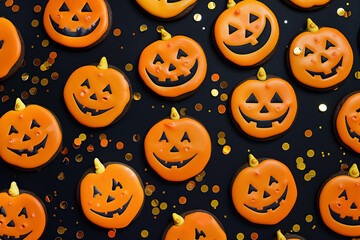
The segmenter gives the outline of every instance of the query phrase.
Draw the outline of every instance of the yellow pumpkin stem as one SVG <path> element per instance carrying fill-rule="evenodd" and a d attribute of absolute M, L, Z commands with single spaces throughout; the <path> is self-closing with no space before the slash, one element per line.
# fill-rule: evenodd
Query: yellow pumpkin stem
<path fill-rule="evenodd" d="M 354 178 L 358 178 L 360 174 L 359 171 L 358 166 L 357 168 L 357 164 L 354 163 L 349 170 L 349 176 L 353 177 Z"/>
<path fill-rule="evenodd" d="M 19 195 L 19 189 L 15 181 L 13 181 L 10 186 L 9 191 L 8 189 L 8 193 L 11 197 L 15 197 Z"/>
<path fill-rule="evenodd" d="M 258 80 L 265 81 L 267 78 L 266 72 L 264 68 L 262 67 L 261 66 L 257 74 L 257 76 Z"/>
<path fill-rule="evenodd" d="M 281 233 L 281 230 L 278 230 L 277 233 L 277 240 L 286 240 L 285 236 Z"/>
<path fill-rule="evenodd" d="M 17 98 L 15 104 L 15 111 L 20 111 L 24 109 L 25 109 L 26 106 L 25 105 L 21 100 L 20 98 Z"/>
<path fill-rule="evenodd" d="M 179 226 L 181 226 L 184 222 L 184 218 L 179 215 L 175 213 L 173 213 L 172 216 L 174 221 L 174 225 Z"/>
<path fill-rule="evenodd" d="M 309 17 L 307 20 L 307 29 L 309 32 L 316 33 L 319 29 L 319 28 Z"/>
<path fill-rule="evenodd" d="M 96 174 L 101 174 L 105 171 L 105 167 L 104 166 L 97 157 L 96 159 L 95 157 L 94 161 L 95 169 Z"/>
<path fill-rule="evenodd" d="M 99 68 L 97 69 L 104 70 L 108 69 L 108 63 L 106 57 L 102 57 L 97 67 Z"/>
<path fill-rule="evenodd" d="M 161 37 L 163 41 L 165 41 L 171 39 L 172 35 L 171 37 L 171 34 L 164 29 L 161 29 Z"/>
<path fill-rule="evenodd" d="M 227 7 L 228 9 L 234 7 L 236 4 L 234 0 L 228 0 Z"/>
<path fill-rule="evenodd" d="M 180 116 L 178 112 L 175 107 L 172 107 L 171 110 L 170 119 L 175 120 L 179 120 L 180 118 Z"/>
<path fill-rule="evenodd" d="M 249 154 L 249 163 L 250 167 L 255 167 L 259 165 L 259 163 L 257 159 L 251 154 Z"/>

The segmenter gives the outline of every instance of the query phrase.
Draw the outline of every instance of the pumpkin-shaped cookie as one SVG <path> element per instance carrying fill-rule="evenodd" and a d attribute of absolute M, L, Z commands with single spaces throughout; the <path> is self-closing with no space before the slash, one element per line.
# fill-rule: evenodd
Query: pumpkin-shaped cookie
<path fill-rule="evenodd" d="M 96 157 L 94 161 L 95 169 L 92 168 L 85 172 L 80 181 L 78 187 L 78 196 L 84 215 L 93 223 L 104 228 L 124 228 L 127 226 L 137 217 L 141 210 L 144 202 L 144 192 L 142 182 L 140 176 L 130 166 L 116 162 L 108 162 L 103 165 Z"/>
<path fill-rule="evenodd" d="M 125 115 L 130 106 L 133 94 L 129 81 L 125 74 L 118 69 L 112 66 L 108 66 L 106 58 L 103 57 L 98 66 L 93 65 L 83 66 L 72 73 L 67 82 L 64 88 L 64 98 L 68 109 L 78 122 L 92 128 L 104 127 L 117 121 Z"/>
<path fill-rule="evenodd" d="M 140 7 L 153 16 L 158 19 L 165 20 L 174 20 L 179 18 L 185 15 L 192 10 L 195 6 L 198 0 L 136 0 Z"/>
<path fill-rule="evenodd" d="M 161 31 L 162 39 L 155 42 L 146 47 L 142 52 L 139 60 L 139 64 L 138 68 L 140 76 L 147 86 L 158 95 L 175 100 L 179 100 L 188 96 L 198 89 L 205 78 L 207 69 L 207 63 L 205 55 L 200 45 L 192 39 L 185 36 L 177 36 L 173 37 L 163 29 Z"/>
<path fill-rule="evenodd" d="M 227 5 L 228 9 L 221 14 L 216 21 L 214 28 L 214 38 L 217 46 L 223 56 L 232 62 L 240 66 L 256 66 L 261 64 L 268 60 L 275 51 L 279 37 L 279 27 L 277 19 L 273 12 L 264 4 L 255 0 L 247 0 L 241 1 L 235 5 L 234 0 L 229 0 Z"/>
<path fill-rule="evenodd" d="M 144 146 L 146 158 L 150 166 L 163 178 L 169 181 L 183 181 L 195 176 L 203 170 L 209 161 L 211 154 L 211 142 L 210 137 L 206 129 L 201 123 L 194 119 L 186 116 L 181 118 L 175 108 L 172 108 L 170 118 L 162 120 L 153 126 L 146 135 L 144 142 Z"/>
<path fill-rule="evenodd" d="M 350 93 L 341 99 L 337 105 L 336 109 L 335 109 L 333 122 L 335 131 L 336 138 L 338 139 L 341 144 L 357 153 L 360 153 L 360 95 L 360 91 L 356 91 L 351 93 Z"/>
<path fill-rule="evenodd" d="M 285 235 L 281 233 L 281 230 L 278 230 L 277 233 L 277 237 L 273 239 L 276 240 L 306 240 L 305 238 L 299 235 L 295 234 L 285 234 Z"/>
<path fill-rule="evenodd" d="M 346 236 L 360 236 L 360 184 L 359 171 L 357 165 L 353 164 L 349 171 L 350 172 L 343 171 L 329 178 L 323 185 L 320 191 L 319 198 L 319 208 L 322 219 L 327 227 L 339 234 Z"/>
<path fill-rule="evenodd" d="M 286 81 L 276 76 L 266 75 L 265 69 L 261 68 L 258 72 L 257 77 L 253 77 L 246 79 L 235 87 L 230 98 L 230 113 L 237 127 L 249 137 L 260 140 L 272 139 L 275 137 L 279 136 L 289 129 L 293 123 L 297 114 L 297 100 L 295 92 L 291 85 Z"/>
<path fill-rule="evenodd" d="M 289 5 L 301 10 L 316 10 L 320 8 L 328 6 L 332 0 L 284 0 L 285 2 L 289 4 Z"/>
<path fill-rule="evenodd" d="M 108 34 L 111 28 L 112 16 L 110 7 L 106 0 L 49 0 L 45 9 L 43 19 L 45 29 L 48 35 L 56 42 L 65 46 L 75 48 L 83 48 L 96 45 L 104 39 Z"/>
<path fill-rule="evenodd" d="M 226 240 L 227 238 L 226 234 L 222 225 L 218 219 L 215 216 L 208 212 L 203 210 L 193 210 L 179 215 L 175 213 L 172 214 L 173 219 L 173 223 L 170 223 L 165 230 L 161 240 L 175 240 L 173 239 L 182 240 L 215 240 Z"/>
<path fill-rule="evenodd" d="M 0 194 L 0 239 L 5 240 L 39 240 L 45 229 L 47 222 L 47 215 L 45 205 L 37 196 L 30 192 L 22 190 L 19 190 L 16 183 L 12 182 L 9 190 L 1 191 Z"/>
<path fill-rule="evenodd" d="M 297 198 L 297 189 L 293 175 L 286 165 L 276 160 L 272 159 L 264 158 L 257 160 L 251 153 L 249 156 L 249 163 L 242 166 L 234 176 L 231 188 L 232 200 L 237 211 L 245 218 L 251 222 L 258 224 L 271 225 L 276 224 L 282 220 L 289 214 L 295 203 Z"/>
<path fill-rule="evenodd" d="M 308 19 L 307 24 L 307 31 L 302 33 L 295 37 L 290 46 L 288 54 L 288 58 L 291 71 L 296 79 L 302 84 L 314 90 L 326 90 L 335 88 L 348 77 L 353 65 L 353 53 L 352 48 L 345 36 L 339 31 L 337 29 L 326 27 L 319 28 L 315 23 Z"/>
<path fill-rule="evenodd" d="M 18 98 L 15 104 L 15 109 L 4 114 L 0 119 L 0 157 L 8 163 L 20 169 L 27 170 L 39 169 L 47 164 L 56 157 L 61 149 L 62 141 L 62 134 L 59 122 L 55 116 L 48 110 L 38 105 L 31 105 L 25 106 L 23 102 Z"/>
<path fill-rule="evenodd" d="M 24 47 L 23 41 L 20 33 L 17 28 L 13 24 L 13 23 L 4 17 L 0 17 L 0 82 L 8 78 L 14 74 L 19 68 L 23 61 L 25 52 Z"/>

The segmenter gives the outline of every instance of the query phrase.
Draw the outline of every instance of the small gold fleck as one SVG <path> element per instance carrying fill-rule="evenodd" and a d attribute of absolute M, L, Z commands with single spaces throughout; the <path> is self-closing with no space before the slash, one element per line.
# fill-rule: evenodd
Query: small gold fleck
<path fill-rule="evenodd" d="M 338 8 L 337 10 L 337 14 L 340 16 L 344 16 L 345 15 L 345 11 L 344 8 Z"/>
<path fill-rule="evenodd" d="M 208 4 L 208 8 L 211 10 L 215 9 L 216 5 L 214 2 L 209 2 Z"/>
<path fill-rule="evenodd" d="M 220 92 L 216 89 L 213 89 L 211 90 L 211 94 L 213 97 L 217 97 L 219 93 Z"/>
<path fill-rule="evenodd" d="M 198 22 L 202 20 L 202 15 L 198 13 L 196 13 L 193 18 L 194 18 L 194 20 Z"/>
<path fill-rule="evenodd" d="M 140 32 L 143 32 L 148 30 L 148 29 L 147 25 L 143 24 L 140 26 Z"/>
<path fill-rule="evenodd" d="M 23 81 L 25 81 L 29 79 L 29 74 L 27 73 L 23 73 L 21 77 Z"/>
<path fill-rule="evenodd" d="M 125 67 L 126 71 L 132 71 L 133 69 L 133 65 L 130 63 L 128 63 L 128 65 L 127 63 Z"/>
<path fill-rule="evenodd" d="M 134 100 L 138 101 L 139 100 L 141 99 L 141 94 L 139 93 L 134 93 Z"/>
<path fill-rule="evenodd" d="M 299 47 L 295 47 L 293 51 L 294 54 L 298 56 L 299 55 L 302 53 L 302 49 Z"/>

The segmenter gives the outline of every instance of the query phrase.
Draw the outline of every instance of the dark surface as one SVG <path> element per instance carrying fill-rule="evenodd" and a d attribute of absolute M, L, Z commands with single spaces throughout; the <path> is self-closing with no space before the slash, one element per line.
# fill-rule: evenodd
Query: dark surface
<path fill-rule="evenodd" d="M 352 239 L 337 235 L 325 227 L 315 206 L 317 192 L 323 182 L 331 175 L 340 170 L 340 160 L 349 165 L 358 161 L 359 156 L 348 151 L 341 149 L 332 132 L 332 115 L 337 102 L 346 94 L 360 88 L 360 82 L 353 77 L 359 63 L 358 33 L 360 22 L 360 1 L 356 0 L 344 1 L 334 0 L 330 7 L 313 12 L 301 12 L 289 7 L 280 0 L 264 1 L 274 12 L 278 19 L 280 27 L 280 39 L 278 48 L 273 57 L 263 65 L 268 73 L 287 79 L 294 86 L 299 103 L 299 112 L 295 123 L 289 131 L 279 139 L 268 142 L 256 142 L 245 137 L 235 129 L 227 112 L 222 115 L 217 112 L 218 105 L 225 103 L 210 95 L 210 91 L 214 88 L 229 95 L 234 86 L 245 78 L 256 74 L 257 69 L 246 69 L 236 68 L 219 56 L 211 40 L 211 29 L 218 15 L 225 9 L 226 1 L 213 0 L 217 3 L 215 10 L 209 10 L 207 6 L 209 1 L 201 0 L 187 16 L 174 22 L 163 22 L 154 20 L 140 10 L 134 0 L 109 1 L 113 11 L 113 23 L 112 32 L 116 28 L 121 29 L 121 36 L 115 37 L 112 33 L 97 47 L 84 51 L 76 51 L 61 47 L 48 38 L 42 26 L 42 14 L 47 1 L 15 1 L 20 7 L 20 12 L 14 13 L 6 7 L 4 0 L 0 4 L 0 15 L 7 17 L 16 25 L 21 32 L 26 46 L 25 65 L 14 76 L 3 83 L 5 90 L 0 93 L 0 98 L 7 94 L 11 99 L 0 105 L 0 115 L 13 108 L 16 97 L 35 86 L 38 90 L 37 94 L 23 101 L 27 104 L 39 104 L 52 110 L 59 118 L 63 129 L 64 145 L 70 152 L 66 155 L 60 154 L 56 159 L 42 170 L 35 172 L 23 172 L 12 169 L 1 160 L 0 165 L 0 189 L 7 188 L 12 180 L 16 180 L 20 188 L 35 192 L 43 201 L 48 194 L 53 195 L 53 201 L 45 202 L 50 220 L 43 239 L 55 239 L 58 235 L 63 239 L 75 239 L 76 231 L 81 230 L 85 233 L 84 239 L 108 239 L 107 234 L 108 230 L 99 228 L 85 219 L 76 201 L 75 193 L 77 184 L 84 171 L 93 165 L 93 158 L 98 156 L 102 162 L 118 161 L 127 163 L 138 172 L 144 182 L 155 186 L 156 190 L 146 201 L 141 214 L 128 228 L 116 231 L 116 239 L 142 239 L 140 232 L 145 229 L 150 233 L 147 239 L 160 239 L 163 231 L 169 222 L 173 211 L 180 213 L 194 209 L 204 209 L 216 215 L 223 224 L 229 239 L 235 239 L 238 233 L 244 233 L 246 239 L 250 239 L 250 233 L 257 232 L 260 239 L 272 239 L 280 227 L 284 233 L 290 231 L 295 223 L 302 227 L 299 233 L 308 239 Z M 188 109 L 188 115 L 193 116 L 200 120 L 208 130 L 212 139 L 213 151 L 203 181 L 197 182 L 194 191 L 186 190 L 187 181 L 180 183 L 171 183 L 161 179 L 147 164 L 143 150 L 143 140 L 148 129 L 158 121 L 168 116 L 171 106 Z M 62 90 L 68 77 L 76 68 L 98 61 L 104 55 L 108 58 L 109 64 L 116 66 L 123 70 L 126 63 L 133 63 L 134 69 L 127 73 L 134 91 L 141 93 L 141 101 L 134 101 L 127 115 L 115 125 L 101 129 L 90 129 L 77 123 L 68 112 L 62 97 Z M 204 50 L 208 60 L 208 74 L 199 91 L 187 99 L 179 102 L 169 102 L 151 93 L 142 82 L 136 69 L 141 50 L 160 37 L 156 30 L 157 25 L 163 25 L 173 36 L 179 34 L 187 35 L 200 43 Z M 228 191 L 232 177 L 236 170 L 247 161 L 248 149 L 257 157 L 272 157 L 285 163 L 292 171 L 298 187 L 298 199 L 292 211 L 287 218 L 275 226 L 263 226 L 252 224 L 240 216 L 234 208 Z M 298 85 L 288 72 L 285 61 L 286 47 L 294 36 L 304 30 L 306 19 L 309 15 L 320 26 L 329 26 L 337 28 L 347 37 L 354 50 L 354 66 L 350 75 L 337 91 L 321 92 L 309 91 Z M 57 52 L 58 56 L 54 65 L 47 72 L 42 72 L 32 64 L 34 58 L 40 58 L 43 64 L 51 51 Z M 217 144 L 217 135 L 219 131 L 225 131 L 227 143 L 232 149 L 229 155 L 223 155 L 222 147 Z M 153 219 L 151 202 L 155 198 L 169 206 Z M 87 134 L 87 139 L 77 151 L 72 146 L 73 141 L 81 133 Z M 100 133 L 105 133 L 112 140 L 106 148 L 100 147 L 98 137 Z M 340 7 L 353 11 L 350 18 L 339 17 L 335 11 Z M 46 87 L 31 82 L 33 76 L 50 79 Z M 302 171 L 297 169 L 295 159 L 300 156 L 304 158 L 306 169 Z M 303 175 L 313 168 L 318 175 L 307 183 Z M 322 102 L 329 106 L 327 111 L 323 113 L 317 109 Z M 210 77 L 214 72 L 220 75 L 219 82 L 212 82 Z M 306 138 L 303 133 L 307 128 L 313 131 L 312 138 Z M 209 203 L 214 199 L 219 200 L 219 206 L 214 210 Z M 314 158 L 307 158 L 306 153 L 310 148 L 316 152 Z M 60 74 L 59 80 L 51 80 L 50 74 L 55 71 Z M 119 151 L 115 146 L 117 141 L 122 141 L 126 147 Z M 203 16 L 200 22 L 193 21 L 193 16 L 197 12 Z M 38 19 L 41 23 L 35 29 L 30 25 L 33 19 Z M 62 236 L 57 233 L 59 225 L 68 229 Z M 21 81 L 21 75 L 26 72 L 31 75 L 28 81 Z M 131 152 L 134 158 L 128 162 L 124 159 L 124 154 Z M 182 206 L 178 200 L 180 196 L 186 196 L 188 202 Z M 309 214 L 314 215 L 314 220 L 310 223 L 305 222 L 305 216 Z M 45 48 L 41 46 L 42 39 L 49 39 L 51 44 Z M 33 8 L 38 4 L 42 6 L 42 13 L 34 13 Z M 229 86 L 224 90 L 219 87 L 220 81 L 227 81 Z M 220 192 L 216 194 L 210 190 L 215 184 L 220 186 Z M 204 183 L 210 187 L 206 194 L 199 190 Z M 81 164 L 75 161 L 76 154 L 81 154 L 84 158 Z M 290 150 L 284 151 L 281 147 L 284 142 L 290 143 Z M 139 26 L 145 24 L 149 27 L 146 32 L 139 32 Z M 136 132 L 142 139 L 136 143 L 131 139 Z M 67 201 L 68 206 L 65 210 L 59 207 L 60 201 Z M 196 103 L 203 104 L 203 110 L 199 112 L 194 109 Z M 90 154 L 85 147 L 92 143 L 95 149 Z M 60 172 L 64 173 L 65 179 L 61 181 L 57 178 Z M 71 160 L 67 165 L 62 163 L 65 156 Z"/>

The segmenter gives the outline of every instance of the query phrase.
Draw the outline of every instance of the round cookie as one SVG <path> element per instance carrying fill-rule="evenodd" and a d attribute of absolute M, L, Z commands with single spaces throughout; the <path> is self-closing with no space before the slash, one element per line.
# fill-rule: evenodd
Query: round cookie
<path fill-rule="evenodd" d="M 219 50 L 224 57 L 234 63 L 240 66 L 251 67 L 257 66 L 263 64 L 272 56 L 276 49 L 279 37 L 279 27 L 277 19 L 273 12 L 264 4 L 255 0 L 247 0 L 241 1 L 235 5 L 234 0 L 229 0 L 227 5 L 228 9 L 221 14 L 216 21 L 214 28 L 214 36 L 215 42 Z"/>
<path fill-rule="evenodd" d="M 276 240 L 306 240 L 305 238 L 299 235 L 295 234 L 285 234 L 285 235 L 281 233 L 281 230 L 278 230 L 277 233 L 277 237 L 273 239 Z"/>
<path fill-rule="evenodd" d="M 12 182 L 9 190 L 0 191 L 0 238 L 5 240 L 9 239 L 34 240 L 40 239 L 47 225 L 47 214 L 45 205 L 34 193 L 18 189 L 16 182 Z"/>
<path fill-rule="evenodd" d="M 173 223 L 170 223 L 165 230 L 162 237 L 162 240 L 175 240 L 173 239 L 182 240 L 207 239 L 226 240 L 227 238 L 224 228 L 219 220 L 215 216 L 208 212 L 203 210 L 192 210 L 179 215 L 175 213 L 172 214 L 173 219 Z"/>
<path fill-rule="evenodd" d="M 89 220 L 100 227 L 112 229 L 113 228 L 125 228 L 139 215 L 143 205 L 145 196 L 142 182 L 140 177 L 135 170 L 125 164 L 116 162 L 108 162 L 103 165 L 96 157 L 94 160 L 95 169 L 94 167 L 87 170 L 79 181 L 77 195 L 84 214 Z"/>
<path fill-rule="evenodd" d="M 329 6 L 332 0 L 284 0 L 284 2 L 293 7 L 300 10 L 305 10 L 310 11 L 319 9 L 325 7 Z"/>
<path fill-rule="evenodd" d="M 18 29 L 14 26 L 12 22 L 7 19 L 3 17 L 0 17 L 0 81 L 6 80 L 14 74 L 20 67 L 23 61 L 25 52 L 24 48 L 24 44 L 20 33 Z"/>
<path fill-rule="evenodd" d="M 336 137 L 341 144 L 357 153 L 360 153 L 360 129 L 359 125 L 360 121 L 360 91 L 356 91 L 350 93 L 341 99 L 337 105 L 336 110 L 335 108 L 333 120 L 334 130 Z"/>
<path fill-rule="evenodd" d="M 45 108 L 38 105 L 31 105 L 25 106 L 23 102 L 17 97 L 14 110 L 9 111 L 0 118 L 0 157 L 6 162 L 17 168 L 24 170 L 33 170 L 41 168 L 46 165 L 57 156 L 61 149 L 62 143 L 62 133 L 60 125 L 55 115 Z"/>
<path fill-rule="evenodd" d="M 56 42 L 62 45 L 73 48 L 84 48 L 94 46 L 101 42 L 109 33 L 111 28 L 112 20 L 111 8 L 106 0 L 78 0 L 74 1 L 70 0 L 65 0 L 61 1 L 55 0 L 49 0 L 45 9 L 43 19 L 44 27 L 48 35 Z"/>
<path fill-rule="evenodd" d="M 136 0 L 136 1 L 141 8 L 154 17 L 161 20 L 175 20 L 184 16 L 188 13 L 194 8 L 198 1 L 199 0 Z"/>
<path fill-rule="evenodd" d="M 278 223 L 288 215 L 292 209 L 297 199 L 297 187 L 293 175 L 286 165 L 274 159 L 264 158 L 257 160 L 251 153 L 249 156 L 249 162 L 241 167 L 234 175 L 231 188 L 232 200 L 237 211 L 245 218 L 251 222 L 258 224 L 269 225 L 273 225 Z"/>
<path fill-rule="evenodd" d="M 257 74 L 257 77 L 252 77 L 244 80 L 235 87 L 230 98 L 230 113 L 234 122 L 238 129 L 249 137 L 258 140 L 269 140 L 279 136 L 285 132 L 291 127 L 295 120 L 297 113 L 298 106 L 295 92 L 291 85 L 286 81 L 276 76 L 267 75 L 264 69 L 261 67 Z"/>
<path fill-rule="evenodd" d="M 146 158 L 150 166 L 163 178 L 169 181 L 183 181 L 195 176 L 203 170 L 209 161 L 211 154 L 211 142 L 210 137 L 206 129 L 201 123 L 194 119 L 186 116 L 181 118 L 175 108 L 172 108 L 170 117 L 159 122 L 152 127 L 147 134 L 144 141 L 144 146 Z"/>
<path fill-rule="evenodd" d="M 146 47 L 142 52 L 139 61 L 138 69 L 141 77 L 144 82 L 152 91 L 161 96 L 173 100 L 179 100 L 189 96 L 197 90 L 205 79 L 207 68 L 207 64 L 206 57 L 203 50 L 199 44 L 192 39 L 185 36 L 177 36 L 173 37 L 163 29 L 161 31 L 162 39 L 155 42 Z"/>
<path fill-rule="evenodd" d="M 349 171 L 350 172 L 342 171 L 329 178 L 322 186 L 320 190 L 319 199 L 318 203 L 321 216 L 326 226 L 335 232 L 342 235 L 355 237 L 360 235 L 360 221 L 359 217 L 360 213 L 359 211 L 360 207 L 360 184 L 359 171 L 357 165 L 353 164 Z"/>
<path fill-rule="evenodd" d="M 319 28 L 311 19 L 307 19 L 307 31 L 304 32 L 295 37 L 290 46 L 288 54 L 288 63 L 292 73 L 299 83 L 313 90 L 327 90 L 334 89 L 346 79 L 352 69 L 354 56 L 351 46 L 345 36 L 339 31 L 337 29 L 326 27 Z"/>
<path fill-rule="evenodd" d="M 114 123 L 121 119 L 126 113 L 130 107 L 133 96 L 130 82 L 125 74 L 118 69 L 112 66 L 108 66 L 107 59 L 103 57 L 98 66 L 92 65 L 84 66 L 73 72 L 66 83 L 64 90 L 64 98 L 67 108 L 77 121 L 86 126 L 94 128 L 104 127 Z"/>

